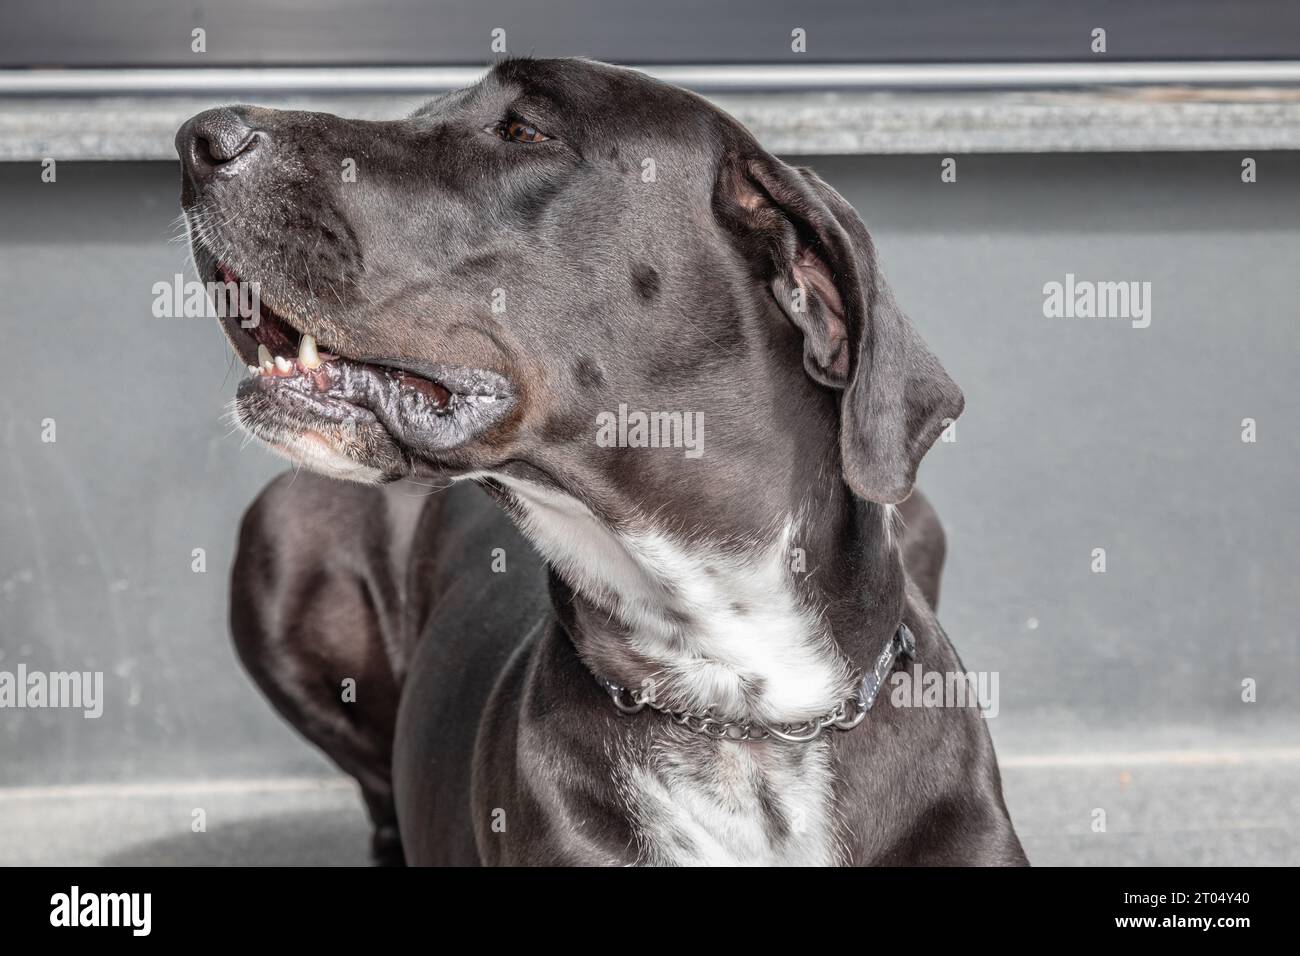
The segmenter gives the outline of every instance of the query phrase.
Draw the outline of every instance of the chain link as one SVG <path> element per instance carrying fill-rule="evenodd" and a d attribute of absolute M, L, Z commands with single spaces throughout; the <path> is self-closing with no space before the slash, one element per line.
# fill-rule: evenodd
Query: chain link
<path fill-rule="evenodd" d="M 672 710 L 655 702 L 650 695 L 604 680 L 600 681 L 620 713 L 630 715 L 638 713 L 647 707 L 670 716 L 676 723 L 696 733 L 718 740 L 753 741 L 776 739 L 791 743 L 809 743 L 815 741 L 827 730 L 849 731 L 861 724 L 874 703 L 879 688 L 900 656 L 913 657 L 915 652 L 915 640 L 906 625 L 900 624 L 899 629 L 878 658 L 874 668 L 865 672 L 858 680 L 855 692 L 827 713 L 802 723 L 767 723 L 755 720 L 728 720 L 716 717 L 711 707 L 702 714 Z"/>

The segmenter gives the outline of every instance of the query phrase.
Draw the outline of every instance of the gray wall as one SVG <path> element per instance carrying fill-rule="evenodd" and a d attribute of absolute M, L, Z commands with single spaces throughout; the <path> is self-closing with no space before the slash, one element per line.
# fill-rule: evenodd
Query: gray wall
<path fill-rule="evenodd" d="M 1051 5 L 1035 0 L 805 0 L 796 6 L 777 0 L 747 0 L 739 17 L 736 5 L 702 4 L 694 0 L 547 0 L 546 4 L 517 0 L 297 0 L 113 0 L 43 0 L 10 17 L 0 38 L 0 67 L 161 66 L 419 64 L 442 63 L 481 65 L 494 57 L 488 42 L 492 29 L 506 29 L 510 53 L 543 56 L 583 55 L 616 62 L 703 62 L 708 63 L 1092 60 L 1091 30 L 1107 28 L 1107 59 L 1288 59 L 1296 57 L 1300 11 L 1288 0 L 1133 2 L 1129 0 L 1079 0 Z M 190 33 L 196 26 L 207 29 L 207 52 L 192 53 Z M 791 29 L 807 30 L 806 51 L 791 51 Z"/>
<path fill-rule="evenodd" d="M 937 446 L 921 475 L 948 528 L 951 554 L 940 615 L 971 669 L 1000 671 L 1001 714 L 992 724 L 1004 753 L 1209 738 L 1282 738 L 1300 712 L 1294 485 L 1300 442 L 1295 424 L 1297 210 L 1300 206 L 1300 163 L 1293 154 L 1260 154 L 1258 184 L 1241 185 L 1237 155 L 962 157 L 956 184 L 940 184 L 936 157 L 818 158 L 815 166 L 864 212 L 895 293 L 968 396 L 956 443 Z M 242 448 L 221 417 L 239 374 L 217 329 L 205 321 L 151 318 L 152 283 L 189 268 L 175 222 L 178 171 L 169 164 L 61 164 L 57 184 L 41 184 L 37 165 L 0 165 L 0 326 L 6 362 L 0 393 L 0 668 L 105 670 L 108 701 L 99 721 L 66 711 L 0 711 L 0 784 L 301 773 L 323 764 L 276 719 L 239 670 L 225 635 L 226 570 L 239 513 L 279 465 L 262 450 Z M 1135 330 L 1122 320 L 1044 319 L 1042 286 L 1071 272 L 1082 279 L 1151 281 L 1153 323 Z M 1259 679 L 1259 703 L 1240 703 L 1240 681 Z M 1108 573 L 1090 572 L 1092 548 L 1107 548 Z M 1239 441 L 1244 417 L 1258 419 L 1259 442 Z M 191 572 L 191 550 L 206 548 L 207 574 Z M 57 422 L 57 443 L 41 443 L 41 421 Z"/>

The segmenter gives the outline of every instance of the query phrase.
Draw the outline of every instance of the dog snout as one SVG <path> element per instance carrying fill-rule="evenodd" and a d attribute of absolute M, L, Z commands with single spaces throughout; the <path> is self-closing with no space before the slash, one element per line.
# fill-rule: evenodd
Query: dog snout
<path fill-rule="evenodd" d="M 255 129 L 236 108 L 223 107 L 205 111 L 188 120 L 178 131 L 175 145 L 187 172 L 198 181 L 204 181 L 218 174 L 235 175 L 259 154 L 268 150 L 268 137 L 263 130 Z"/>

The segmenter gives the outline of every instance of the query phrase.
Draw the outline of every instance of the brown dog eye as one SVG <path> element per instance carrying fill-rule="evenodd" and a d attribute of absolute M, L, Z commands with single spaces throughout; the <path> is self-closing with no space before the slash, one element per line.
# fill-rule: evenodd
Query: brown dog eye
<path fill-rule="evenodd" d="M 517 120 L 503 121 L 497 128 L 498 135 L 509 141 L 523 143 L 535 143 L 547 141 L 549 137 L 542 133 L 535 127 L 525 122 Z"/>

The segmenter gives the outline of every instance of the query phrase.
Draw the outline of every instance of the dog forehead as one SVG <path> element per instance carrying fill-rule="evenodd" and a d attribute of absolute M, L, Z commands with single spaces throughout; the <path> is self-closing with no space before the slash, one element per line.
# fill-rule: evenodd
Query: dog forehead
<path fill-rule="evenodd" d="M 577 108 L 601 104 L 613 98 L 620 100 L 634 96 L 654 96 L 678 92 L 678 89 L 633 69 L 577 58 L 530 58 L 520 57 L 504 60 L 494 66 L 482 80 L 483 85 L 515 89 L 530 96 L 544 99 L 559 107 Z"/>
<path fill-rule="evenodd" d="M 479 89 L 486 96 L 503 96 L 537 106 L 554 119 L 585 133 L 624 136 L 653 134 L 661 142 L 697 140 L 724 115 L 704 98 L 635 70 L 577 58 L 557 59 L 514 58 L 497 64 L 480 82 Z"/>

